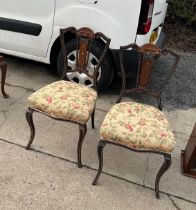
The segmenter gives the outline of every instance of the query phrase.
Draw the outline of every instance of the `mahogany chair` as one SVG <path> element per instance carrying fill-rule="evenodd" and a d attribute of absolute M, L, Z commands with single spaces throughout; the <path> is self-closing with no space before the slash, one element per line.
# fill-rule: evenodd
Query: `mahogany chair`
<path fill-rule="evenodd" d="M 92 185 L 96 185 L 103 168 L 103 149 L 106 144 L 110 144 L 125 148 L 135 152 L 160 154 L 164 157 L 164 161 L 156 177 L 155 184 L 155 188 L 156 198 L 159 198 L 159 182 L 161 177 L 168 169 L 172 163 L 171 154 L 175 146 L 175 141 L 173 132 L 165 115 L 159 110 L 162 109 L 161 102 L 161 93 L 167 81 L 173 73 L 179 59 L 179 56 L 169 50 L 164 49 L 160 49 L 153 45 L 149 44 L 139 47 L 135 44 L 131 44 L 124 47 L 120 47 L 120 59 L 123 83 L 122 84 L 122 89 L 116 105 L 112 107 L 105 117 L 100 130 L 100 140 L 98 144 L 97 150 L 99 162 L 99 169 Z M 152 92 L 149 88 L 150 80 L 152 80 L 153 67 L 158 58 L 169 53 L 173 59 L 171 67 L 165 79 L 161 83 L 160 90 L 157 92 Z M 139 53 L 140 62 L 139 60 L 138 74 L 136 82 L 136 86 L 131 89 L 126 89 L 126 81 L 124 67 L 124 62 L 125 58 L 123 55 L 126 50 L 131 48 L 135 50 Z M 120 102 L 123 96 L 128 93 L 134 93 L 132 92 L 144 93 L 155 97 L 158 101 L 158 110 L 156 107 L 136 102 Z"/>
<path fill-rule="evenodd" d="M 67 73 L 72 72 L 77 72 L 80 74 L 85 74 L 94 81 L 94 85 L 92 88 L 84 85 L 73 82 L 61 80 L 48 85 L 40 89 L 31 95 L 28 99 L 29 106 L 26 114 L 26 118 L 28 123 L 30 127 L 31 132 L 30 139 L 25 149 L 29 149 L 33 141 L 35 134 L 35 129 L 33 121 L 32 115 L 34 111 L 41 113 L 57 120 L 61 120 L 71 122 L 79 125 L 79 138 L 77 146 L 77 153 L 78 167 L 81 168 L 82 166 L 81 153 L 82 144 L 86 134 L 87 130 L 87 126 L 86 124 L 90 117 L 91 117 L 92 128 L 94 128 L 94 119 L 96 102 L 97 94 L 97 79 L 98 71 L 105 56 L 109 47 L 110 39 L 103 34 L 99 32 L 95 33 L 89 28 L 81 28 L 77 30 L 73 27 L 68 28 L 60 30 L 60 34 L 63 56 L 64 62 L 64 66 L 63 79 Z M 70 32 L 77 38 L 76 61 L 75 68 L 71 70 L 68 68 L 67 53 L 66 42 L 65 44 L 64 36 L 66 32 Z M 101 40 L 105 44 L 102 52 L 96 64 L 94 64 L 94 71 L 89 72 L 88 65 L 91 49 L 92 45 L 95 40 Z"/>
<path fill-rule="evenodd" d="M 9 97 L 8 93 L 7 95 L 4 89 L 5 82 L 7 70 L 7 65 L 5 61 L 3 56 L 0 56 L 0 63 L 1 75 L 2 73 L 1 78 L 1 91 L 3 95 L 4 98 L 8 98 Z"/>

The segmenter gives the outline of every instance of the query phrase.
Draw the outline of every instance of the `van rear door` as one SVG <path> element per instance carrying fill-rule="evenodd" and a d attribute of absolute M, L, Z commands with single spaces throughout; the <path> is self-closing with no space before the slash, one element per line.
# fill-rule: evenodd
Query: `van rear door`
<path fill-rule="evenodd" d="M 157 41 L 161 32 L 163 22 L 164 23 L 165 18 L 168 4 L 166 1 L 167 0 L 142 0 L 142 1 L 139 24 L 138 29 L 138 33 L 136 42 L 138 45 L 142 45 L 150 42 L 156 44 Z M 158 34 L 155 38 L 151 39 L 151 38 L 153 34 L 154 33 Z"/>
<path fill-rule="evenodd" d="M 166 15 L 168 3 L 167 4 L 166 0 L 155 0 L 155 3 L 153 12 L 152 23 L 152 27 L 151 25 L 152 30 L 157 27 L 163 23 L 164 23 L 164 20 Z"/>

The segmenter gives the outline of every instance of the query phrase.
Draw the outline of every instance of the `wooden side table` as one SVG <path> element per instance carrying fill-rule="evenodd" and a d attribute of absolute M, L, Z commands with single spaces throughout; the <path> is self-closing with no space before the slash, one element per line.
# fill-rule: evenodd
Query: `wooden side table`
<path fill-rule="evenodd" d="M 0 67 L 2 76 L 1 77 L 1 91 L 4 97 L 4 98 L 8 98 L 9 96 L 9 95 L 5 93 L 4 86 L 6 77 L 7 69 L 7 65 L 5 61 L 3 56 L 0 56 Z"/>
<path fill-rule="evenodd" d="M 196 122 L 192 132 L 188 142 L 186 146 L 185 150 L 182 150 L 181 157 L 181 168 L 182 174 L 191 177 L 196 178 Z"/>

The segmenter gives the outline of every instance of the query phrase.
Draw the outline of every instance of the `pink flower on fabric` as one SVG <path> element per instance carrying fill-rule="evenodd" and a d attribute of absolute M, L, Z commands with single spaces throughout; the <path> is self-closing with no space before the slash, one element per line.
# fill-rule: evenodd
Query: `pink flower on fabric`
<path fill-rule="evenodd" d="M 51 104 L 52 102 L 52 97 L 48 96 L 46 100 L 47 100 L 48 104 Z"/>
<path fill-rule="evenodd" d="M 65 95 L 61 96 L 62 101 L 63 100 L 66 100 L 68 98 L 66 97 L 68 96 Z"/>
<path fill-rule="evenodd" d="M 129 108 L 127 111 L 131 114 L 132 112 L 133 111 Z"/>
<path fill-rule="evenodd" d="M 140 125 L 142 126 L 146 125 L 146 124 L 145 120 L 146 122 L 145 118 L 141 118 L 139 122 Z"/>
<path fill-rule="evenodd" d="M 105 127 L 109 124 L 107 123 L 105 123 L 101 126 L 104 127 Z"/>
<path fill-rule="evenodd" d="M 133 130 L 133 128 L 131 124 L 127 123 L 125 126 L 125 128 L 127 128 L 131 133 Z"/>
<path fill-rule="evenodd" d="M 60 88 L 56 91 L 59 92 L 63 92 L 63 87 L 58 87 Z"/>
<path fill-rule="evenodd" d="M 72 105 L 73 109 L 79 109 L 81 107 L 79 105 L 75 104 Z"/>
<path fill-rule="evenodd" d="M 160 133 L 161 138 L 167 137 L 167 134 L 165 133 Z"/>
<path fill-rule="evenodd" d="M 140 108 L 139 106 L 136 106 L 136 112 L 139 113 L 141 109 Z"/>
<path fill-rule="evenodd" d="M 158 119 L 161 121 L 164 121 L 165 119 L 166 118 L 162 117 Z"/>

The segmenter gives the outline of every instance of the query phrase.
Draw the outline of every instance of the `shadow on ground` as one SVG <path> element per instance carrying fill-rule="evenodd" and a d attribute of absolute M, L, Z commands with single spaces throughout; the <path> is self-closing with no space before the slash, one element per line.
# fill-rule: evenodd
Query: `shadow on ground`
<path fill-rule="evenodd" d="M 163 92 L 162 97 L 162 102 L 164 110 L 183 109 L 185 110 L 191 108 L 196 108 L 196 54 L 186 53 L 181 53 L 180 57 L 180 61 L 177 67 L 173 77 L 169 81 L 169 82 Z M 6 55 L 6 58 L 10 60 L 14 65 L 16 70 L 21 69 L 22 74 L 29 74 L 29 69 L 30 70 L 34 70 L 36 75 L 41 72 L 54 78 L 54 81 L 60 79 L 56 72 L 55 68 L 49 65 L 36 62 Z M 116 76 L 111 84 L 108 89 L 102 94 L 106 95 L 109 94 L 118 96 L 121 88 L 121 78 Z M 143 95 L 135 94 L 128 96 L 134 100 L 152 105 L 156 105 L 157 103 L 156 99 Z M 168 65 L 168 61 L 165 59 L 159 61 L 158 66 L 156 70 L 157 74 L 156 76 L 158 79 L 164 69 L 167 69 Z M 25 65 L 24 70 L 22 69 Z M 17 66 L 20 68 L 16 68 Z M 32 75 L 31 71 L 30 75 Z M 9 69 L 8 72 L 9 75 Z"/>
<path fill-rule="evenodd" d="M 180 56 L 180 60 L 175 72 L 173 76 L 169 81 L 164 90 L 162 96 L 162 100 L 163 108 L 167 110 L 179 109 L 183 109 L 196 108 L 196 54 L 192 54 L 182 53 Z M 148 96 L 136 94 L 129 95 L 129 97 L 137 101 L 153 105 L 157 105 L 157 100 Z M 119 94 L 121 86 L 121 78 L 115 78 L 109 88 L 104 94 Z M 156 83 L 156 79 L 161 77 L 161 73 L 168 68 L 169 64 L 167 59 L 163 59 L 158 62 L 156 69 L 156 77 L 154 81 Z"/>

